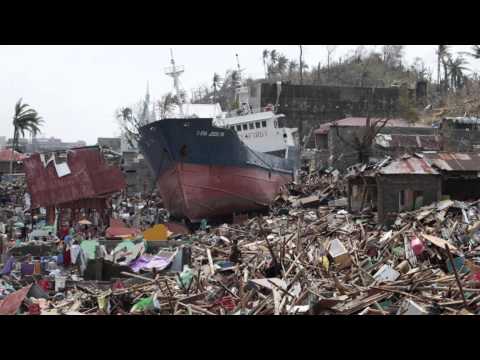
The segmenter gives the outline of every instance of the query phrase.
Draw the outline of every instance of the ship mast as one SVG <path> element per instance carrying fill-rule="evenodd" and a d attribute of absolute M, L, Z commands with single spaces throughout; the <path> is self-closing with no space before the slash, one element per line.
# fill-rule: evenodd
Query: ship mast
<path fill-rule="evenodd" d="M 176 92 L 176 95 L 179 100 L 179 107 L 180 113 L 183 117 L 183 103 L 181 94 L 182 94 L 180 86 L 179 78 L 180 76 L 184 71 L 184 66 L 177 66 L 175 65 L 175 61 L 173 57 L 173 53 L 172 49 L 170 49 L 171 59 L 171 67 L 167 67 L 165 70 L 165 74 L 168 76 L 172 77 L 174 81 L 174 88 Z"/>

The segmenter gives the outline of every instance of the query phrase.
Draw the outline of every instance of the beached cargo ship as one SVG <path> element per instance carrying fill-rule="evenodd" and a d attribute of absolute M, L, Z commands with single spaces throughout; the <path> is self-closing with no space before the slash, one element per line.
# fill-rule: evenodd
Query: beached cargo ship
<path fill-rule="evenodd" d="M 166 207 L 173 216 L 187 218 L 194 223 L 206 219 L 227 216 L 233 213 L 252 211 L 269 206 L 280 188 L 293 180 L 295 161 L 254 151 L 243 143 L 234 129 L 212 126 L 212 118 L 174 118 L 153 122 L 141 128 L 139 146 L 147 162 L 156 176 L 158 188 Z"/>

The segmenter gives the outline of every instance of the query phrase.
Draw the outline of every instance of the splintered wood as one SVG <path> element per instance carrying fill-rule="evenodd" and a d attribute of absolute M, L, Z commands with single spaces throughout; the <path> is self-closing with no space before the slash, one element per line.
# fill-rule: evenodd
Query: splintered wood
<path fill-rule="evenodd" d="M 181 235 L 181 241 L 191 252 L 190 260 L 181 260 L 175 271 L 171 267 L 161 271 L 136 273 L 122 271 L 122 278 L 104 286 L 74 282 L 63 298 L 43 300 L 42 312 L 75 313 L 209 315 L 289 315 L 300 314 L 323 315 L 370 315 L 478 314 L 480 309 L 480 210 L 477 202 L 471 204 L 448 200 L 413 211 L 399 214 L 390 228 L 383 227 L 376 223 L 374 215 L 366 201 L 359 213 L 348 212 L 345 199 L 345 181 L 336 174 L 323 177 L 310 176 L 304 185 L 291 185 L 288 193 L 283 193 L 272 206 L 269 215 L 250 218 L 236 214 L 234 224 L 210 225 L 205 229 Z M 23 285 L 12 277 L 11 282 L 18 290 Z"/>

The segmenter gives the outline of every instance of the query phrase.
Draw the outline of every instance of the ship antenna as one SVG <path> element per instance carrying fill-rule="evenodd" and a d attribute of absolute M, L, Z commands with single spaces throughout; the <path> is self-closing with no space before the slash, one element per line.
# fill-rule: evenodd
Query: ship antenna
<path fill-rule="evenodd" d="M 174 50 L 170 49 L 171 61 L 170 61 L 172 66 L 165 69 L 165 74 L 168 76 L 172 77 L 174 81 L 174 86 L 179 103 L 180 114 L 183 116 L 182 96 L 181 87 L 180 89 L 179 79 L 180 75 L 184 72 L 184 66 L 177 66 L 175 65 L 175 61 L 173 55 L 173 51 Z"/>
<path fill-rule="evenodd" d="M 234 54 L 236 55 L 237 67 L 238 74 L 239 78 L 239 83 L 241 87 L 242 76 L 242 73 L 244 69 L 241 69 L 240 65 L 239 58 L 238 54 Z"/>

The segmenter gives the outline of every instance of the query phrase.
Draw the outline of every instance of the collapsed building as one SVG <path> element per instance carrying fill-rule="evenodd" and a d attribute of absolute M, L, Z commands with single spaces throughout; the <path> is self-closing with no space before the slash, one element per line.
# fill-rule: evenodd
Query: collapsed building
<path fill-rule="evenodd" d="M 317 151 L 317 160 L 320 166 L 332 166 L 342 171 L 355 164 L 360 162 L 357 139 L 362 139 L 369 130 L 366 117 L 351 117 L 323 124 L 314 132 L 315 142 L 315 147 Z M 415 124 L 400 118 L 388 120 L 383 128 L 381 128 L 371 144 L 370 157 L 375 158 L 381 158 L 387 155 L 393 157 L 406 153 L 412 153 L 420 151 L 437 151 L 442 149 L 441 140 L 437 130 L 425 125 Z M 385 121 L 384 119 L 370 118 L 371 124 Z"/>
<path fill-rule="evenodd" d="M 444 141 L 444 150 L 449 151 L 468 152 L 480 150 L 480 118 L 464 116 L 466 117 L 446 117 L 442 119 L 439 128 Z"/>
<path fill-rule="evenodd" d="M 348 182 L 348 206 L 350 211 L 362 211 L 367 205 L 377 210 L 378 222 L 383 223 L 390 223 L 401 212 L 414 210 L 426 205 L 443 200 L 455 200 L 466 201 L 480 198 L 480 179 L 478 175 L 480 171 L 480 154 L 474 153 L 424 152 L 413 155 L 406 155 L 393 161 L 389 158 L 373 165 L 358 165 L 351 168 L 347 176 Z"/>
<path fill-rule="evenodd" d="M 108 203 L 112 195 L 123 190 L 126 186 L 125 180 L 121 171 L 118 167 L 107 163 L 107 155 L 103 154 L 97 146 L 72 149 L 67 151 L 47 153 L 37 153 L 24 160 L 25 171 L 28 191 L 31 197 L 31 209 L 46 208 L 47 212 L 48 224 L 55 223 L 56 209 L 60 210 L 59 222 L 68 208 L 71 220 L 78 220 L 82 209 L 85 209 L 90 212 L 94 211 L 105 225 L 108 221 L 107 209 L 110 207 Z"/>

